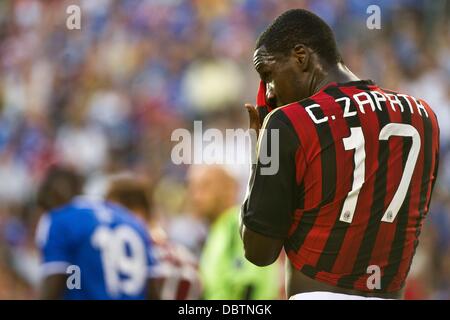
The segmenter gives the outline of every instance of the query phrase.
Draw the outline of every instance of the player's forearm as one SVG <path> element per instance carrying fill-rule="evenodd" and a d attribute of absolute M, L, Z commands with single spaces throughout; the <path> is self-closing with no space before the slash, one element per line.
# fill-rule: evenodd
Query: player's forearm
<path fill-rule="evenodd" d="M 242 237 L 244 246 L 245 258 L 252 263 L 258 266 L 268 266 L 276 261 L 282 248 L 283 244 L 283 240 L 271 238 L 257 233 L 243 226 Z"/>
<path fill-rule="evenodd" d="M 147 300 L 161 300 L 161 296 L 162 286 L 164 280 L 159 278 L 152 278 L 148 280 L 147 285 L 147 294 L 146 296 Z"/>
<path fill-rule="evenodd" d="M 42 284 L 39 296 L 40 300 L 59 300 L 64 298 L 64 292 L 66 288 L 66 280 L 67 276 L 63 274 L 55 274 L 45 278 Z"/>

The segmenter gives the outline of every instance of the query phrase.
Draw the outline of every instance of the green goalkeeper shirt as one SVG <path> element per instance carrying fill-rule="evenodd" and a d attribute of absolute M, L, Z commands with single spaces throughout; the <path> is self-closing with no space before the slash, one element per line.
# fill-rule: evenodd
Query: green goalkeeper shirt
<path fill-rule="evenodd" d="M 244 255 L 243 245 L 239 233 L 239 208 L 233 207 L 221 214 L 211 227 L 202 255 L 200 262 L 200 272 L 204 289 L 203 297 L 208 300 L 215 299 L 233 300 L 250 299 L 280 299 L 281 285 L 283 281 L 282 276 L 280 263 L 278 262 L 266 267 L 259 267 L 247 261 Z"/>

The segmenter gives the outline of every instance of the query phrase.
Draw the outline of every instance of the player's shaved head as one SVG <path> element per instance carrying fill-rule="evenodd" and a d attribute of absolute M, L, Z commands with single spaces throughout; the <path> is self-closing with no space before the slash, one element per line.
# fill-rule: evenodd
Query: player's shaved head
<path fill-rule="evenodd" d="M 269 53 L 276 54 L 274 53 L 288 54 L 297 44 L 302 44 L 310 48 L 315 52 L 329 64 L 334 64 L 341 61 L 341 57 L 339 53 L 333 33 L 331 29 L 326 22 L 312 12 L 302 9 L 292 9 L 285 12 L 275 19 L 272 23 L 259 37 L 256 44 L 256 50 L 264 45 Z"/>
<path fill-rule="evenodd" d="M 190 167 L 188 174 L 189 195 L 192 207 L 195 213 L 210 220 L 214 220 L 221 213 L 235 204 L 238 186 L 235 179 L 224 167 L 217 165 L 195 165 Z"/>
<path fill-rule="evenodd" d="M 311 96 L 327 83 L 332 82 L 343 82 L 357 79 L 344 64 L 337 47 L 332 30 L 321 18 L 309 11 L 300 9 L 295 9 L 287 11 L 278 17 L 274 21 L 260 36 L 256 44 L 253 59 L 255 68 L 265 85 L 266 93 L 266 100 L 271 107 L 278 107 L 302 100 Z"/>

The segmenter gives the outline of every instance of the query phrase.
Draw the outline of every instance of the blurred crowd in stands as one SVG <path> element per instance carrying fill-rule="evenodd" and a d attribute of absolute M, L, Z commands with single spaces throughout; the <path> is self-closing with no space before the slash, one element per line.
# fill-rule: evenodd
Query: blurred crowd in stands
<path fill-rule="evenodd" d="M 190 206 L 187 185 L 188 166 L 171 162 L 171 132 L 177 128 L 192 129 L 194 120 L 203 120 L 203 127 L 226 128 L 247 128 L 247 114 L 243 108 L 244 102 L 254 102 L 259 79 L 251 64 L 256 37 L 279 14 L 289 8 L 308 8 L 329 22 L 334 31 L 345 62 L 359 78 L 372 79 L 383 87 L 411 94 L 426 100 L 438 115 L 441 129 L 440 173 L 431 207 L 406 287 L 406 299 L 450 299 L 450 171 L 446 169 L 450 164 L 450 1 L 389 0 L 298 0 L 95 0 L 1 0 L 0 5 L 0 299 L 34 299 L 39 276 L 38 259 L 33 240 L 36 221 L 34 206 L 36 188 L 49 166 L 55 163 L 64 163 L 87 176 L 86 194 L 101 195 L 105 180 L 109 175 L 126 170 L 147 178 L 154 186 L 154 210 L 162 219 L 169 238 L 185 246 L 199 258 L 208 227 Z M 68 30 L 66 9 L 71 3 L 81 6 L 81 30 Z M 381 10 L 381 29 L 367 29 L 367 6 L 377 4 Z M 232 170 L 243 191 L 248 178 L 246 167 Z"/>

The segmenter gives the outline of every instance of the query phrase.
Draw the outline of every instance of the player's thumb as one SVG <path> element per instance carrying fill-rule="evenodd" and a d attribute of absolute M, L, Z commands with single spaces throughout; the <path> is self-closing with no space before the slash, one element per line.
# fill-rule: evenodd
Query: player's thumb
<path fill-rule="evenodd" d="M 245 104 L 245 108 L 247 109 L 249 116 L 249 122 L 250 120 L 249 128 L 255 130 L 257 134 L 259 133 L 260 125 L 259 115 L 257 109 L 253 105 L 249 104 Z"/>

